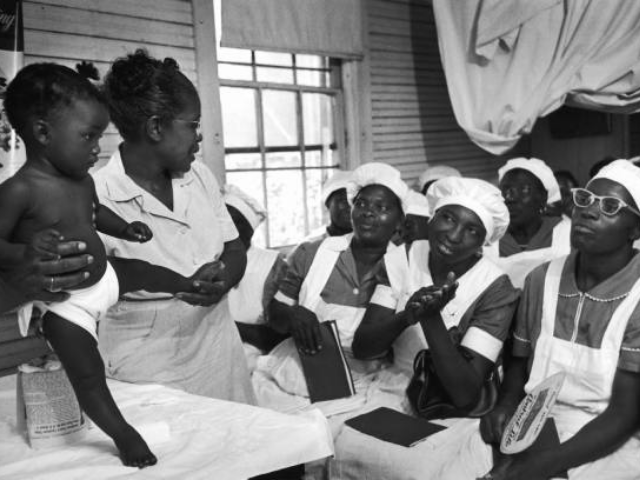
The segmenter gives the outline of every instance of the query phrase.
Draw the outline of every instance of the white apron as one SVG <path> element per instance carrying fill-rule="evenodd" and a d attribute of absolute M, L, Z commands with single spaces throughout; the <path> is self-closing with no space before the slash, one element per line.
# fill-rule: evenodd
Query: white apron
<path fill-rule="evenodd" d="M 380 368 L 379 362 L 362 362 L 354 359 L 351 353 L 351 346 L 355 332 L 364 315 L 366 308 L 327 303 L 321 298 L 321 294 L 335 266 L 341 252 L 349 248 L 353 235 L 349 234 L 342 236 L 325 238 L 315 255 L 310 268 L 301 286 L 298 304 L 314 312 L 320 322 L 335 320 L 342 345 L 356 382 L 356 390 L 360 375 L 366 375 Z M 273 349 L 269 354 L 261 357 L 257 361 L 257 369 L 277 384 L 281 389 L 290 394 L 302 397 L 309 397 L 296 346 L 292 338 L 287 338 Z M 260 392 L 265 390 L 260 384 L 257 388 L 261 405 L 274 404 L 269 400 L 263 400 Z M 254 376 L 254 385 L 257 380 Z"/>
<path fill-rule="evenodd" d="M 231 316 L 234 321 L 250 324 L 261 323 L 264 319 L 263 293 L 266 280 L 279 254 L 277 251 L 258 248 L 258 247 L 251 246 L 247 252 L 247 268 L 243 277 L 239 284 L 228 292 L 227 299 Z"/>
<path fill-rule="evenodd" d="M 568 341 L 554 337 L 553 333 L 555 324 L 558 294 L 565 257 L 551 262 L 545 278 L 543 309 L 540 335 L 535 347 L 534 358 L 529 379 L 524 389 L 528 394 L 536 385 L 556 372 L 563 371 L 567 374 L 552 413 L 558 427 L 561 441 L 565 441 L 572 436 L 587 423 L 603 412 L 608 405 L 611 395 L 613 380 L 617 369 L 619 354 L 627 324 L 640 298 L 640 279 L 635 283 L 627 297 L 622 301 L 613 314 L 603 338 L 601 348 L 597 349 L 578 344 L 574 339 Z M 579 313 L 585 297 L 581 294 Z"/>
<path fill-rule="evenodd" d="M 110 309 L 106 317 L 99 324 L 99 347 L 105 363 L 107 376 L 119 380 L 134 383 L 158 383 L 191 393 L 226 400 L 255 404 L 255 398 L 238 331 L 226 308 L 221 304 L 211 307 L 191 306 L 177 299 L 139 301 L 120 301 Z"/>
<path fill-rule="evenodd" d="M 570 247 L 571 220 L 564 218 L 553 228 L 552 243 L 550 247 L 518 253 L 507 257 L 500 257 L 498 242 L 489 247 L 485 247 L 485 253 L 496 265 L 504 270 L 509 276 L 514 286 L 518 288 L 522 288 L 527 274 L 539 265 L 548 261 L 570 254 Z"/>
<path fill-rule="evenodd" d="M 409 298 L 421 287 L 433 285 L 433 281 L 428 270 L 429 244 L 426 240 L 414 242 L 408 254 L 404 248 L 397 248 L 385 256 L 385 264 L 389 280 L 393 291 L 398 293 L 398 301 L 396 312 L 403 311 Z M 482 258 L 457 281 L 459 285 L 455 297 L 442 309 L 442 317 L 447 329 L 458 326 L 463 316 L 475 300 L 498 278 L 505 273 L 489 260 Z M 404 330 L 393 343 L 394 359 L 394 365 L 410 375 L 413 371 L 413 362 L 416 355 L 420 350 L 427 349 L 428 345 L 422 329 L 418 323 Z"/>

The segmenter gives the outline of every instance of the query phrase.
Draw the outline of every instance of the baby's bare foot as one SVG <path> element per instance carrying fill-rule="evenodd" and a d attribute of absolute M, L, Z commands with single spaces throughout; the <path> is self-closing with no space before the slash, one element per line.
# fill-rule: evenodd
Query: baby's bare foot
<path fill-rule="evenodd" d="M 157 464 L 157 459 L 151 451 L 142 437 L 136 430 L 131 427 L 127 432 L 118 438 L 115 442 L 120 454 L 120 458 L 125 466 L 129 466 L 141 468 Z"/>

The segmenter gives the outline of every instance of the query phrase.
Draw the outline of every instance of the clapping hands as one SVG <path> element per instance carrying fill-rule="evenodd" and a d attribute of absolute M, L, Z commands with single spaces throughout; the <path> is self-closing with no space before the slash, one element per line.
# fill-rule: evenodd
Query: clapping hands
<path fill-rule="evenodd" d="M 438 314 L 455 295 L 458 285 L 455 274 L 451 271 L 447 277 L 444 284 L 439 287 L 433 286 L 423 287 L 416 291 L 409 299 L 406 306 L 407 318 L 409 324 L 414 324 L 418 322 L 423 318 Z"/>

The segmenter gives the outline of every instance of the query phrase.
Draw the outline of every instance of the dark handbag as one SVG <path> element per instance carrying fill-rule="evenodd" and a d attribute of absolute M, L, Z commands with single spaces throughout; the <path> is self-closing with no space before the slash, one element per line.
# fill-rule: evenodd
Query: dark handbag
<path fill-rule="evenodd" d="M 497 362 L 493 367 L 481 390 L 480 396 L 476 404 L 465 408 L 459 408 L 454 405 L 450 397 L 442 385 L 434 367 L 430 350 L 421 350 L 414 359 L 414 372 L 406 391 L 409 402 L 417 415 L 426 419 L 440 419 L 456 417 L 468 417 L 475 418 L 480 417 L 491 411 L 497 402 L 500 383 L 500 379 Z M 471 354 L 458 344 L 458 348 L 468 359 Z M 456 338 L 455 332 L 451 332 L 453 338 Z"/>

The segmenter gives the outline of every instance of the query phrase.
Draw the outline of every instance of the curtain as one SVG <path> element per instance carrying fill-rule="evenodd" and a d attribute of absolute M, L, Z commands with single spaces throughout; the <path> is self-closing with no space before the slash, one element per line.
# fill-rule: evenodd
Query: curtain
<path fill-rule="evenodd" d="M 544 116 L 565 104 L 618 113 L 632 113 L 640 110 L 640 1 L 620 0 L 433 0 L 440 51 L 453 108 L 457 121 L 475 143 L 493 154 L 504 153 L 514 146 L 521 136 L 531 131 L 538 117 Z"/>
<path fill-rule="evenodd" d="M 222 46 L 229 47 L 311 54 L 342 58 L 360 58 L 363 52 L 361 0 L 222 0 Z"/>
<path fill-rule="evenodd" d="M 20 0 L 0 0 L 0 99 L 4 99 L 7 85 L 23 64 L 23 57 L 24 47 L 22 10 Z M 24 148 L 9 123 L 3 107 L 0 111 L 0 183 L 15 174 L 26 158 Z"/>

